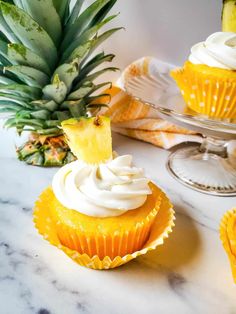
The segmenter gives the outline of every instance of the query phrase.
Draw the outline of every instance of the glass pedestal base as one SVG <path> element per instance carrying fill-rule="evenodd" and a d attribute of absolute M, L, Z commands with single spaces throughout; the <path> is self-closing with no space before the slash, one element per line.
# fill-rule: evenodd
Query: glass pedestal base
<path fill-rule="evenodd" d="M 220 196 L 236 196 L 236 166 L 231 159 L 227 156 L 227 152 L 225 142 L 212 140 L 206 138 L 201 146 L 194 145 L 178 149 L 170 155 L 167 163 L 167 167 L 172 176 L 183 184 L 203 193 Z"/>

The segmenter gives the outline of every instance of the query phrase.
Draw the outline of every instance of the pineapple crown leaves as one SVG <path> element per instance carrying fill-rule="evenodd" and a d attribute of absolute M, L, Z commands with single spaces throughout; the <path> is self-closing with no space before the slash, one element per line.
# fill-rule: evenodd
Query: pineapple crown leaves
<path fill-rule="evenodd" d="M 101 75 L 108 71 L 117 71 L 116 67 L 106 67 L 95 70 L 105 62 L 112 62 L 114 54 L 99 53 L 94 55 L 94 51 L 106 40 L 121 28 L 112 28 L 100 34 L 102 27 L 114 19 L 118 15 L 108 15 L 117 0 L 95 0 L 88 8 L 82 9 L 85 0 L 77 0 L 72 7 L 70 0 L 1 0 L 0 5 L 0 112 L 10 114 L 5 125 L 9 127 L 15 127 L 20 134 L 24 130 L 30 130 L 42 135 L 57 135 L 61 133 L 59 126 L 61 121 L 72 117 L 76 118 L 87 115 L 88 110 L 105 106 L 98 99 L 105 95 L 98 94 L 99 89 L 112 83 L 106 82 L 95 85 L 94 81 Z"/>

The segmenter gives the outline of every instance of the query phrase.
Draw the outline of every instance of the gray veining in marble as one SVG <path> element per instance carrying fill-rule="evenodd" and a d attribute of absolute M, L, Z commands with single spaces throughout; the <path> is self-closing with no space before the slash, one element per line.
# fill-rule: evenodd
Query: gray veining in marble
<path fill-rule="evenodd" d="M 129 314 L 151 314 L 194 313 L 209 314 L 213 313 L 230 314 L 236 313 L 236 288 L 233 282 L 228 261 L 219 239 L 218 229 L 220 219 L 225 211 L 236 205 L 236 198 L 223 198 L 207 196 L 191 190 L 181 185 L 171 178 L 164 167 L 169 152 L 147 144 L 116 135 L 114 137 L 114 148 L 120 153 L 132 153 L 137 165 L 145 168 L 147 176 L 155 181 L 167 192 L 175 206 L 177 214 L 176 226 L 170 238 L 158 249 L 117 269 L 109 271 L 95 271 L 78 266 L 61 251 L 47 243 L 36 231 L 32 222 L 32 208 L 35 200 L 45 186 L 49 185 L 56 169 L 44 169 L 28 166 L 16 160 L 13 149 L 14 137 L 10 134 L 6 136 L 5 130 L 0 132 L 0 298 L 0 314 L 7 314 Z"/>

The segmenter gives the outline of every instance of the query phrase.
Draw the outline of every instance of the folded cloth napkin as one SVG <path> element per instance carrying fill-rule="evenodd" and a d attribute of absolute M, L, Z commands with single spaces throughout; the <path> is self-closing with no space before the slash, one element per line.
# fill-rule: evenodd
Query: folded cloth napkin
<path fill-rule="evenodd" d="M 163 148 L 168 149 L 178 144 L 189 141 L 190 142 L 201 142 L 203 137 L 193 132 L 177 126 L 166 121 L 160 118 L 157 110 L 146 104 L 133 98 L 124 91 L 125 81 L 134 76 L 147 75 L 150 73 L 151 69 L 150 64 L 156 59 L 149 57 L 145 57 L 138 60 L 130 65 L 125 69 L 117 83 L 110 89 L 104 92 L 111 95 L 111 99 L 107 109 L 103 109 L 103 114 L 110 116 L 112 120 L 112 127 L 115 132 L 150 143 Z M 161 65 L 165 64 L 158 61 Z"/>

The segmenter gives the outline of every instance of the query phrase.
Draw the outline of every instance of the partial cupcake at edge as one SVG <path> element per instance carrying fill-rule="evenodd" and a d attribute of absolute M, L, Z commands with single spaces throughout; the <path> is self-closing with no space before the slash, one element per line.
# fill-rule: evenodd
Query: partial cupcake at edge
<path fill-rule="evenodd" d="M 62 126 L 72 151 L 79 159 L 63 167 L 55 174 L 52 183 L 52 187 L 47 188 L 41 195 L 40 200 L 50 213 L 52 219 L 55 223 L 56 232 L 61 244 L 81 254 L 86 254 L 90 257 L 97 255 L 101 260 L 108 255 L 112 260 L 117 256 L 124 256 L 132 253 L 142 248 L 150 235 L 151 228 L 158 212 L 161 202 L 161 190 L 148 179 L 144 175 L 143 169 L 134 166 L 131 155 L 118 156 L 112 152 L 110 118 L 99 116 L 91 118 L 71 119 L 63 122 Z"/>
<path fill-rule="evenodd" d="M 211 35 L 203 42 L 198 43 L 191 48 L 191 52 L 188 59 L 182 68 L 173 70 L 171 74 L 180 89 L 184 99 L 188 107 L 199 114 L 212 118 L 227 119 L 236 119 L 236 32 L 216 32 Z"/>

